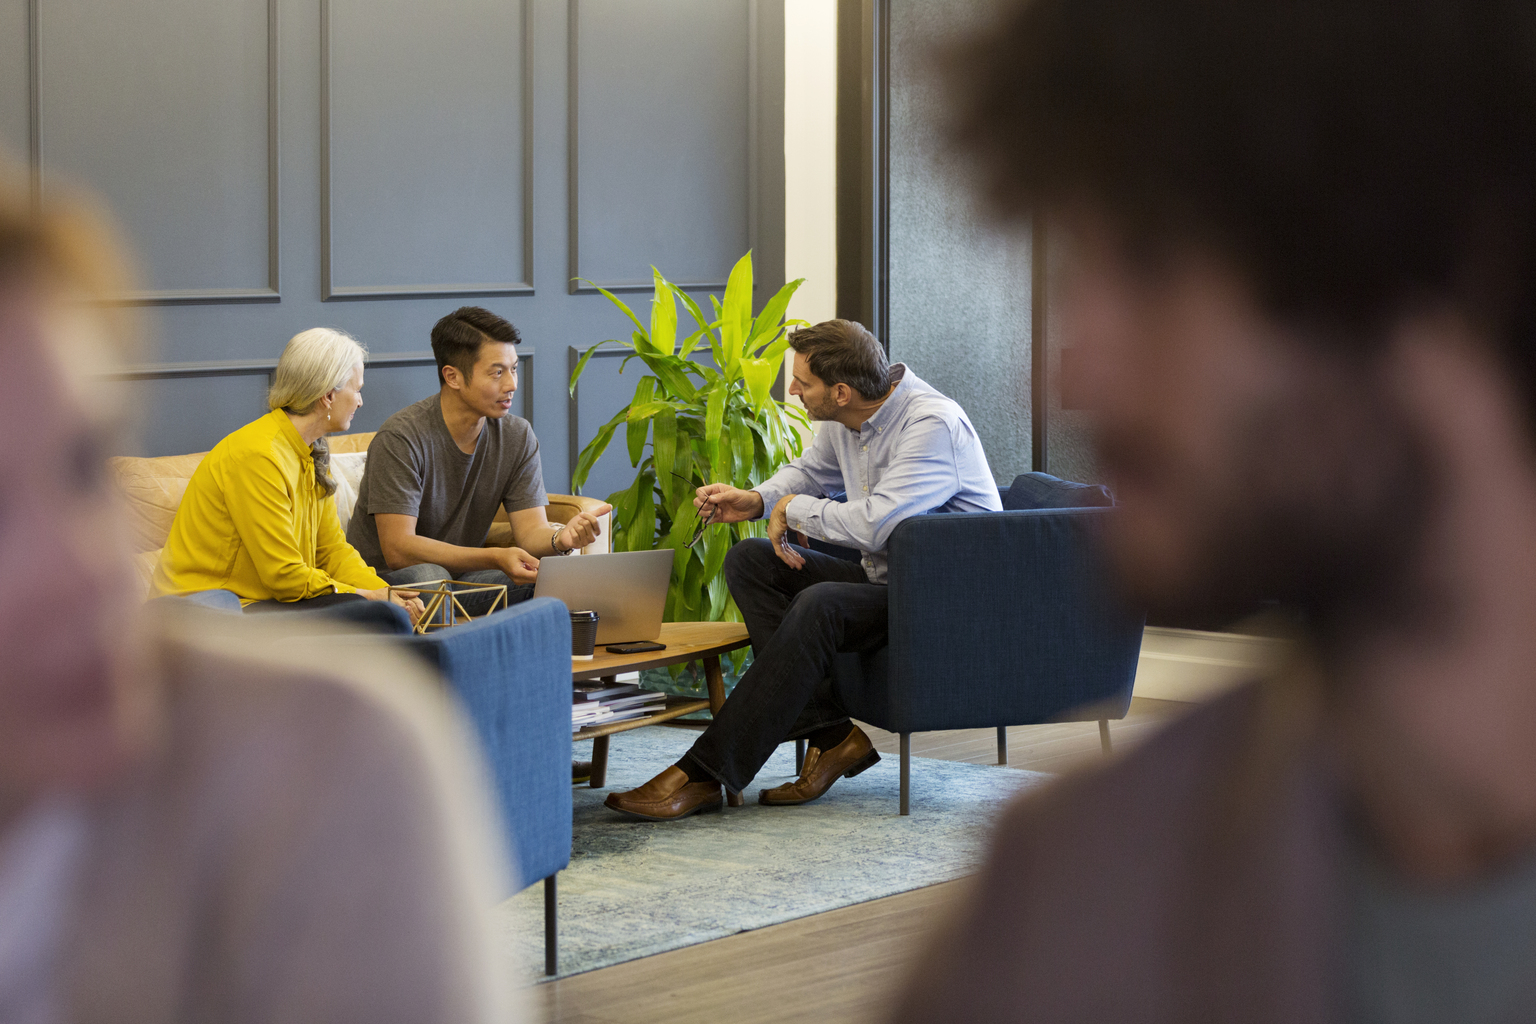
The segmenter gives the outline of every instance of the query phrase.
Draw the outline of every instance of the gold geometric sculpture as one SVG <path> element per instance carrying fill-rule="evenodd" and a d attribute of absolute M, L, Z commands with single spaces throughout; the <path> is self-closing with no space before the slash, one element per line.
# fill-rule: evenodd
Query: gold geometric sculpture
<path fill-rule="evenodd" d="M 443 580 L 417 585 L 392 586 L 388 588 L 391 593 L 400 592 L 417 595 L 424 603 L 424 613 L 414 626 L 413 632 L 426 635 L 429 631 L 450 628 L 478 617 L 468 614 L 458 599 L 463 596 L 490 591 L 498 591 L 485 615 L 507 606 L 507 586 L 500 584 L 481 584 L 455 580 Z"/>

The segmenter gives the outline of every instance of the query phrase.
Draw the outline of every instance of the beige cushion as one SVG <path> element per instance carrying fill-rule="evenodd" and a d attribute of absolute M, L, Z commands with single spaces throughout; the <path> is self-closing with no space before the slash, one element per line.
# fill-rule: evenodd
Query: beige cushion
<path fill-rule="evenodd" d="M 331 474 L 337 485 L 334 497 L 342 531 L 346 531 L 354 510 L 367 459 L 367 451 L 346 453 L 331 453 Z"/>
<path fill-rule="evenodd" d="M 117 457 L 109 461 L 119 488 L 126 501 L 126 520 L 134 552 L 156 551 L 165 544 L 177 509 L 192 475 L 206 453 L 155 458 Z"/>

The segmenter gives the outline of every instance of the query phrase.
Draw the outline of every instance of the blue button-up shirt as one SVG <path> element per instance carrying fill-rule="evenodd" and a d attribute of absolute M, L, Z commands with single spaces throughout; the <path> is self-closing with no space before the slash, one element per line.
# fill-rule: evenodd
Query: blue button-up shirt
<path fill-rule="evenodd" d="M 929 512 L 1001 511 L 999 492 L 977 434 L 962 408 L 897 362 L 891 368 L 896 390 L 857 431 L 832 422 L 824 423 L 807 451 L 758 487 L 767 515 L 786 494 L 796 494 L 786 508 L 790 528 L 833 544 L 858 549 L 869 581 L 884 584 L 887 578 L 886 546 L 893 530 L 903 519 Z M 827 495 L 846 491 L 847 502 L 828 500 Z"/>

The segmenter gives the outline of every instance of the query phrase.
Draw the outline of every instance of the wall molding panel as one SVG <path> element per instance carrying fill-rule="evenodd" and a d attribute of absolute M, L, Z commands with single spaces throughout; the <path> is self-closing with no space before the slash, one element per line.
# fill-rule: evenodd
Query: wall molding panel
<path fill-rule="evenodd" d="M 723 291 L 730 268 L 744 251 L 758 249 L 760 196 L 759 97 L 762 87 L 759 63 L 760 0 L 702 0 L 700 11 L 738 9 L 744 14 L 739 65 L 721 59 L 722 66 L 742 69 L 740 140 L 744 145 L 738 205 L 743 224 L 742 244 L 727 264 L 709 268 L 717 273 L 683 275 L 673 282 L 688 291 Z M 651 292 L 653 285 L 648 274 L 642 278 L 623 279 L 583 267 L 583 250 L 604 249 L 600 244 L 583 245 L 584 217 L 598 215 L 581 202 L 584 186 L 581 136 L 583 127 L 582 46 L 583 8 L 595 7 L 603 0 L 566 0 L 568 25 L 567 86 L 568 210 L 568 292 L 573 295 L 595 295 L 599 286 L 615 293 Z M 698 229 L 697 219 L 678 215 L 668 227 L 675 232 Z M 643 257 L 669 274 L 664 252 Z M 693 184 L 675 175 L 658 183 L 664 187 Z M 681 161 L 684 170 L 701 170 L 709 161 Z M 668 139 L 656 139 L 656 150 L 666 151 Z M 623 213 L 637 221 L 642 220 L 633 209 Z M 782 94 L 782 67 L 777 80 Z M 705 66 L 708 62 L 700 59 L 693 66 Z M 647 13 L 660 19 L 654 8 Z M 697 20 L 689 15 L 678 20 Z M 782 35 L 782 14 L 778 25 Z M 670 40 L 673 33 L 663 33 Z"/>
<path fill-rule="evenodd" d="M 552 350 L 582 350 L 625 329 L 619 312 L 571 277 L 584 277 L 618 292 L 649 293 L 652 263 L 707 306 L 743 252 L 753 250 L 757 306 L 783 284 L 783 0 L 218 0 L 15 0 L 0 9 L 0 136 L 29 163 L 35 198 L 57 199 L 76 183 L 101 198 L 142 258 L 141 290 L 107 299 L 137 307 L 154 353 L 101 376 L 141 416 L 138 451 L 152 456 L 201 451 L 265 411 L 265 387 L 288 337 L 320 324 L 346 331 L 372 350 L 359 431 L 438 388 L 427 341 L 433 325 L 457 305 L 478 304 L 513 322 L 529 343 L 519 346 L 522 414 L 535 422 L 549 489 L 563 491 L 582 442 L 626 402 L 636 373 L 603 355 L 575 398 L 567 394 L 569 367 Z M 587 485 L 591 493 L 608 486 L 627 460 L 616 451 Z"/>
<path fill-rule="evenodd" d="M 132 381 L 155 381 L 220 377 L 265 376 L 269 387 L 278 362 L 275 358 L 256 360 L 222 360 L 132 365 L 102 374 L 102 379 L 115 382 Z M 431 351 L 369 355 L 364 364 L 366 369 L 386 369 L 436 366 L 435 357 Z M 535 347 L 529 344 L 518 344 L 519 377 L 525 382 L 531 380 Z M 518 390 L 522 397 L 524 418 L 532 421 L 534 396 L 532 389 L 520 384 Z"/>
<path fill-rule="evenodd" d="M 265 284 L 251 287 L 213 287 L 155 288 L 139 290 L 120 297 L 122 305 L 166 305 L 275 302 L 280 301 L 280 210 L 279 89 L 280 81 L 278 0 L 259 0 L 265 12 L 266 81 L 265 86 L 266 124 L 266 153 Z M 42 0 L 28 0 L 29 161 L 34 198 L 42 198 L 48 187 L 48 140 L 50 135 L 45 122 L 47 102 L 44 85 L 44 71 L 48 38 Z"/>
<path fill-rule="evenodd" d="M 517 246 L 521 267 L 516 280 L 434 280 L 398 281 L 385 283 L 344 279 L 338 268 L 344 248 L 344 229 L 337 225 L 337 211 L 358 183 L 338 180 L 337 159 L 337 8 L 350 0 L 321 0 L 320 60 L 321 172 L 320 177 L 321 301 L 344 300 L 533 295 L 533 193 L 534 182 L 532 16 L 532 0 L 517 3 L 519 80 L 517 109 L 520 182 L 517 187 L 520 221 Z M 465 155 L 451 150 L 430 155 L 444 168 L 460 169 Z M 440 24 L 445 20 L 443 7 L 418 5 L 420 10 Z M 425 277 L 419 268 L 412 276 Z M 467 57 L 464 64 L 476 63 Z"/>

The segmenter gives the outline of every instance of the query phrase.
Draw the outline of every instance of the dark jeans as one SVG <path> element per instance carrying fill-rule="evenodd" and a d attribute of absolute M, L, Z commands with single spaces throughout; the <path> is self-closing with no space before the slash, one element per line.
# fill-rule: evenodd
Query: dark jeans
<path fill-rule="evenodd" d="M 848 720 L 846 712 L 832 699 L 827 679 L 835 654 L 874 651 L 888 642 L 888 587 L 869 583 L 861 564 L 796 547 L 807 564 L 797 571 L 779 560 L 767 539 L 746 539 L 732 546 L 725 561 L 726 580 L 747 625 L 755 654 L 753 664 L 737 684 L 718 715 L 689 751 L 690 758 L 732 790 L 740 792 L 756 775 L 778 744 Z"/>
<path fill-rule="evenodd" d="M 408 614 L 402 609 L 387 602 L 371 601 L 353 593 L 329 593 L 306 599 L 286 602 L 273 600 L 257 601 L 245 607 L 245 613 L 305 612 L 352 626 L 370 628 L 392 633 L 410 633 L 411 625 Z"/>
<path fill-rule="evenodd" d="M 247 613 L 258 613 L 288 611 L 308 611 L 335 607 L 360 602 L 367 602 L 366 598 L 353 593 L 337 593 L 333 592 L 310 598 L 291 601 L 268 600 L 256 601 L 244 608 Z"/>
<path fill-rule="evenodd" d="M 507 607 L 533 597 L 533 586 L 517 586 L 506 574 L 498 570 L 475 570 L 455 575 L 442 566 L 430 563 L 421 563 L 397 570 L 381 573 L 380 577 L 393 586 L 410 586 L 451 579 L 467 583 L 488 584 L 499 584 L 507 586 Z M 469 614 L 475 616 L 482 615 L 495 599 L 493 591 L 462 596 L 459 600 Z"/>

